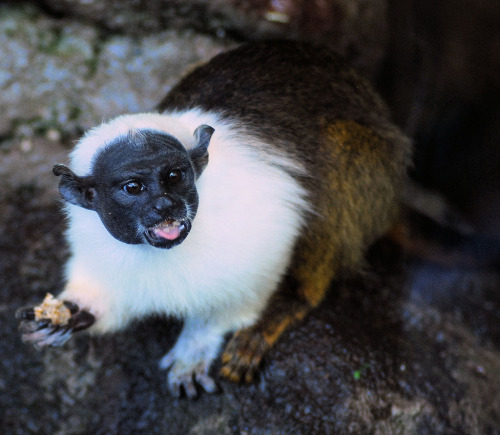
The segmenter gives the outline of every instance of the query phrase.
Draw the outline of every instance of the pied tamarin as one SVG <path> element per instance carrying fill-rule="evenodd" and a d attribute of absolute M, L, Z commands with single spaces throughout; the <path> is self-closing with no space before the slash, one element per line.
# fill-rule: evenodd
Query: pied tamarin
<path fill-rule="evenodd" d="M 39 347 L 63 344 L 74 332 L 86 328 L 98 334 L 122 329 L 131 321 L 157 312 L 182 318 L 185 324 L 175 345 L 161 360 L 160 366 L 168 369 L 168 389 L 174 394 L 195 397 L 199 388 L 212 393 L 218 388 L 208 369 L 221 350 L 226 333 L 234 333 L 222 350 L 221 375 L 235 381 L 252 381 L 264 355 L 290 325 L 302 319 L 322 301 L 333 279 L 359 269 L 368 246 L 390 229 L 398 213 L 398 189 L 404 182 L 411 152 L 410 142 L 391 121 L 387 108 L 369 85 L 331 50 L 302 43 L 274 41 L 248 44 L 217 56 L 182 79 L 166 96 L 156 112 L 120 116 L 87 132 L 72 151 L 70 166 L 56 165 L 53 172 L 61 177 L 59 186 L 69 221 L 67 237 L 72 253 L 66 265 L 66 285 L 58 297 L 69 314 L 63 323 L 37 314 L 36 307 L 19 310 L 23 340 Z"/>

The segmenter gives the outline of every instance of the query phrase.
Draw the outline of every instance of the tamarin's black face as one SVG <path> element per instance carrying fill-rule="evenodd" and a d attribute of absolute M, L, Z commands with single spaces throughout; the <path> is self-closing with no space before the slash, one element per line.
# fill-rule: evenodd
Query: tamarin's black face
<path fill-rule="evenodd" d="M 195 181 L 202 173 L 208 162 L 208 153 L 207 149 L 213 130 L 210 126 L 202 125 L 195 132 L 197 142 L 195 146 L 188 150 L 175 138 L 165 133 L 151 130 L 136 131 L 103 147 L 96 153 L 90 175 L 80 178 L 64 165 L 55 165 L 54 174 L 63 176 L 58 187 L 64 199 L 71 203 L 97 212 L 109 233 L 118 240 L 128 244 L 137 244 L 146 243 L 159 248 L 170 248 L 181 243 L 189 234 L 198 206 L 198 197 Z"/>

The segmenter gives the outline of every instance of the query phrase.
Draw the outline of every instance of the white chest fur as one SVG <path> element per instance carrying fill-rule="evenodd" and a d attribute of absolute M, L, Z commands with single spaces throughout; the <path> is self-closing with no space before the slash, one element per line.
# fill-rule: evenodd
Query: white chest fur
<path fill-rule="evenodd" d="M 162 312 L 182 316 L 220 314 L 227 310 L 239 315 L 242 325 L 254 320 L 279 282 L 289 262 L 295 240 L 302 226 L 303 214 L 307 207 L 306 192 L 289 173 L 304 171 L 299 165 L 276 153 L 266 144 L 259 143 L 249 135 L 220 122 L 213 115 L 190 111 L 168 115 L 150 114 L 130 115 L 119 118 L 94 130 L 79 143 L 72 156 L 72 168 L 81 175 L 88 173 L 92 157 L 98 148 L 119 135 L 138 128 L 154 128 L 174 135 L 188 148 L 193 144 L 192 134 L 199 124 L 208 124 L 216 129 L 209 146 L 209 164 L 197 182 L 199 208 L 191 232 L 181 245 L 165 250 L 145 245 L 128 245 L 115 240 L 105 229 L 95 212 L 69 205 L 70 227 L 68 237 L 73 255 L 67 266 L 68 284 L 63 296 L 80 304 L 97 314 L 97 329 L 108 330 L 121 327 L 130 319 L 154 312 Z"/>

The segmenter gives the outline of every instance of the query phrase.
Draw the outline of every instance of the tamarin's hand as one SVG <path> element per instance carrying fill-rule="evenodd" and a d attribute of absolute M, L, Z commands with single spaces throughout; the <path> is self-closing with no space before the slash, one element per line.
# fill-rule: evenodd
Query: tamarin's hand
<path fill-rule="evenodd" d="M 89 327 L 95 322 L 95 317 L 87 311 L 79 309 L 78 305 L 69 301 L 63 301 L 64 306 L 70 311 L 70 317 L 66 323 L 62 324 L 55 323 L 49 318 L 36 319 L 35 311 L 35 307 L 28 307 L 19 309 L 16 313 L 16 317 L 20 322 L 19 329 L 22 334 L 22 340 L 26 343 L 30 343 L 37 349 L 41 349 L 48 346 L 61 346 L 70 338 L 73 332 L 80 331 Z"/>

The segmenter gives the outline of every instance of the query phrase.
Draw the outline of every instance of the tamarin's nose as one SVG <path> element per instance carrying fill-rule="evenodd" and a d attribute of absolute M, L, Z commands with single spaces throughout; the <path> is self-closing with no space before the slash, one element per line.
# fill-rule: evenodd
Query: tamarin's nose
<path fill-rule="evenodd" d="M 162 196 L 157 198 L 154 205 L 154 209 L 158 211 L 162 211 L 172 206 L 172 201 L 166 196 Z"/>

